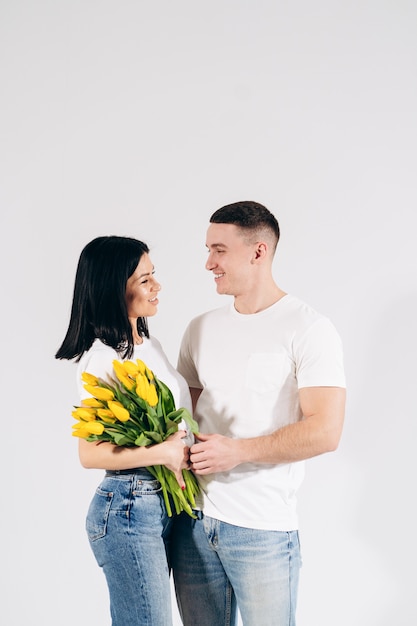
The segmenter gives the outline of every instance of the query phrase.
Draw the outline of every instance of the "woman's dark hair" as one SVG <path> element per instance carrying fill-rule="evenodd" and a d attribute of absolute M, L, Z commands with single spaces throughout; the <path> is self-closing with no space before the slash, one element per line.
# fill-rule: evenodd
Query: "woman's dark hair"
<path fill-rule="evenodd" d="M 128 279 L 134 272 L 143 254 L 149 252 L 148 245 L 134 238 L 115 236 L 103 236 L 96 238 L 86 245 L 82 251 L 77 266 L 69 326 L 64 340 L 54 358 L 79 361 L 83 353 L 89 349 L 96 338 L 118 351 L 123 358 L 131 358 L 134 345 L 131 325 L 129 321 L 126 300 L 126 284 Z M 146 318 L 137 318 L 137 328 L 139 335 L 149 337 L 149 333 Z"/>

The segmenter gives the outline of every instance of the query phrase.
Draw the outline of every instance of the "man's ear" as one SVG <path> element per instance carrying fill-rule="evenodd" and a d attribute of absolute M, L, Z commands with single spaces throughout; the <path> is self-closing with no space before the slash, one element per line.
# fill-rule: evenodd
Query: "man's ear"
<path fill-rule="evenodd" d="M 267 245 L 263 242 L 258 242 L 255 249 L 254 256 L 254 260 L 256 261 L 266 257 L 267 253 Z"/>

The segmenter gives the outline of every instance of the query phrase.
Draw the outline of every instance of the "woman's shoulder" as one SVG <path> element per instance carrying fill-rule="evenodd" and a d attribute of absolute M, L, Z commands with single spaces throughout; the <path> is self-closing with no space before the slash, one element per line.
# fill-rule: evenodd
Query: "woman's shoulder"
<path fill-rule="evenodd" d="M 116 359 L 117 352 L 114 348 L 106 344 L 99 339 L 95 339 L 92 345 L 89 349 L 83 356 L 91 357 L 92 355 L 111 356 Z"/>
<path fill-rule="evenodd" d="M 118 358 L 118 355 L 115 349 L 105 344 L 97 338 L 87 352 L 85 352 L 81 358 L 79 364 L 79 371 L 95 370 L 90 372 L 96 375 L 101 375 L 102 371 L 107 371 L 112 369 L 113 360 Z"/>
<path fill-rule="evenodd" d="M 151 335 L 150 334 L 149 338 L 143 338 L 143 348 L 151 350 L 155 350 L 159 352 L 163 352 L 162 344 L 161 343 L 155 336 Z"/>

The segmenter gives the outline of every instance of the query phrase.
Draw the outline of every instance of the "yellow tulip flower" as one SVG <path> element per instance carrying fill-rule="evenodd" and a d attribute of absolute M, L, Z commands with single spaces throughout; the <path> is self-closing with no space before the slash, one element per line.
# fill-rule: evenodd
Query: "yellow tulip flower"
<path fill-rule="evenodd" d="M 138 359 L 136 361 L 138 369 L 138 372 L 142 374 L 145 374 L 146 366 L 144 362 L 142 360 Z"/>
<path fill-rule="evenodd" d="M 128 421 L 130 419 L 130 415 L 128 411 L 123 406 L 120 402 L 116 401 L 109 401 L 108 404 L 109 409 L 110 409 L 117 418 L 119 421 L 124 422 Z"/>
<path fill-rule="evenodd" d="M 87 384 L 83 386 L 92 396 L 99 400 L 105 400 L 103 401 L 113 400 L 115 394 L 109 389 L 97 386 Z"/>
<path fill-rule="evenodd" d="M 103 419 L 106 418 L 115 418 L 115 416 L 113 412 L 109 409 L 107 408 L 97 409 L 97 415 L 98 417 Z"/>
<path fill-rule="evenodd" d="M 124 377 L 120 376 L 118 377 L 120 381 L 128 390 L 132 390 L 134 388 L 135 384 L 135 380 L 130 377 L 130 376 L 125 375 Z"/>
<path fill-rule="evenodd" d="M 99 416 L 102 422 L 103 422 L 110 425 L 113 424 L 115 424 L 117 421 L 116 417 L 113 416 L 113 417 L 105 415 L 101 415 L 103 416 Z"/>
<path fill-rule="evenodd" d="M 98 422 L 94 421 L 95 422 L 90 422 L 86 423 L 83 429 L 84 430 L 91 434 L 101 435 L 103 433 L 104 429 L 104 425 Z"/>
<path fill-rule="evenodd" d="M 80 408 L 78 408 L 72 412 L 72 416 L 77 419 L 79 419 L 85 421 L 85 422 L 95 420 L 96 414 L 96 409 L 79 407 Z"/>
<path fill-rule="evenodd" d="M 123 364 L 124 370 L 125 368 L 125 373 L 135 378 L 139 372 L 139 368 L 137 364 L 131 361 L 124 361 Z"/>
<path fill-rule="evenodd" d="M 146 401 L 148 401 L 149 383 L 149 382 L 144 374 L 139 373 L 136 378 L 136 394 L 141 398 Z"/>
<path fill-rule="evenodd" d="M 92 397 L 90 397 L 82 400 L 82 405 L 88 407 L 101 408 L 104 406 L 103 403 Z"/>
<path fill-rule="evenodd" d="M 82 438 L 86 438 L 88 437 L 90 433 L 89 433 L 83 429 L 77 429 L 79 430 L 75 430 L 72 432 L 72 436 Z"/>
<path fill-rule="evenodd" d="M 153 407 L 157 405 L 158 403 L 158 397 L 155 384 L 151 384 L 149 385 L 148 398 L 148 403 Z"/>
<path fill-rule="evenodd" d="M 94 385 L 94 386 L 98 385 L 98 378 L 95 376 L 87 372 L 83 372 L 81 376 L 83 382 L 84 382 L 87 384 Z"/>
<path fill-rule="evenodd" d="M 128 389 L 131 390 L 133 389 L 135 382 L 129 375 L 129 373 L 125 365 L 128 362 L 121 362 L 117 360 L 113 360 L 113 368 L 116 374 L 117 379 Z M 134 369 L 137 371 L 137 368 Z"/>
<path fill-rule="evenodd" d="M 114 415 L 112 411 L 108 408 L 100 408 L 102 409 L 97 409 L 97 416 L 100 417 L 106 416 L 107 417 L 114 417 Z"/>
<path fill-rule="evenodd" d="M 124 377 L 127 373 L 122 362 L 118 360 L 113 360 L 113 368 L 116 374 L 117 378 Z"/>

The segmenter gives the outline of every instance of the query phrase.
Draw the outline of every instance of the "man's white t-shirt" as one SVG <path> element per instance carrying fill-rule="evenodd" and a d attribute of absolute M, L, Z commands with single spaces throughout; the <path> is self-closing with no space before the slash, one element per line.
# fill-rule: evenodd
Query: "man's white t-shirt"
<path fill-rule="evenodd" d="M 191 321 L 183 335 L 177 368 L 191 387 L 202 389 L 194 415 L 202 433 L 217 433 L 234 438 L 248 438 L 271 433 L 280 427 L 302 420 L 298 392 L 301 387 L 329 386 L 345 387 L 342 342 L 331 321 L 300 300 L 287 294 L 272 306 L 256 314 L 245 315 L 237 312 L 233 304 L 202 314 Z M 255 464 L 242 464 L 229 471 L 198 477 L 203 493 L 200 504 L 206 515 L 239 526 L 258 529 L 287 531 L 298 529 L 296 494 L 304 475 L 304 462 L 277 465 Z"/>

